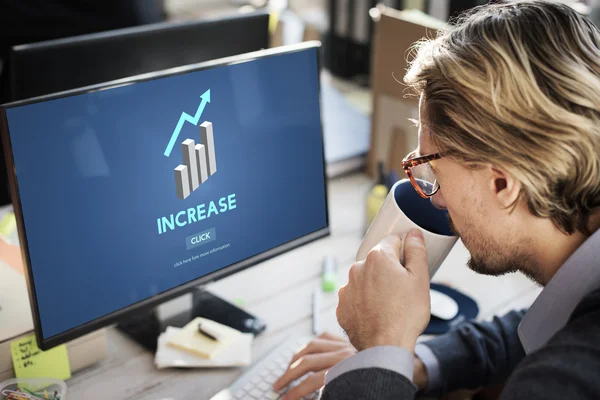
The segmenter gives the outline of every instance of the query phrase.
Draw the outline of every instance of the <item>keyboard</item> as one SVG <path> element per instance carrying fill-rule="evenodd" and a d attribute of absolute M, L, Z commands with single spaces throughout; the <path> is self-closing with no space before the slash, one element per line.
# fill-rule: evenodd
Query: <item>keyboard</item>
<path fill-rule="evenodd" d="M 264 357 L 246 371 L 229 387 L 216 394 L 210 400 L 276 400 L 281 398 L 289 388 L 293 387 L 300 383 L 306 376 L 294 382 L 287 388 L 279 392 L 273 390 L 272 385 L 288 368 L 290 360 L 298 349 L 309 342 L 314 336 L 307 336 L 297 337 L 297 336 L 288 339 L 279 344 Z M 302 398 L 308 400 L 318 399 L 318 391 Z"/>

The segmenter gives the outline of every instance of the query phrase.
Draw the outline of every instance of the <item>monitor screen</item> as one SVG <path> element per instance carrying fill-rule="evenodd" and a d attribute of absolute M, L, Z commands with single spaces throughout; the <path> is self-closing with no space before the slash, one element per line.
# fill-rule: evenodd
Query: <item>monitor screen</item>
<path fill-rule="evenodd" d="M 38 337 L 44 343 L 59 343 L 52 338 L 68 338 L 110 322 L 117 311 L 132 310 L 146 301 L 211 279 L 261 260 L 261 256 L 316 234 L 328 234 L 327 204 L 319 94 L 318 44 L 290 50 L 269 50 L 229 62 L 96 90 L 87 90 L 66 96 L 6 107 L 5 118 L 16 180 L 18 217 L 26 251 L 28 276 Z"/>

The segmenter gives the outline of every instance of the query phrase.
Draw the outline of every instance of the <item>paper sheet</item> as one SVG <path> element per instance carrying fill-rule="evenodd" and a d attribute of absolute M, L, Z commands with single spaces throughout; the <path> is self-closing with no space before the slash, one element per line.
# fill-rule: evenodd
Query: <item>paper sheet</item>
<path fill-rule="evenodd" d="M 25 276 L 4 262 L 0 256 L 0 341 L 4 341 L 34 330 L 33 321 Z"/>

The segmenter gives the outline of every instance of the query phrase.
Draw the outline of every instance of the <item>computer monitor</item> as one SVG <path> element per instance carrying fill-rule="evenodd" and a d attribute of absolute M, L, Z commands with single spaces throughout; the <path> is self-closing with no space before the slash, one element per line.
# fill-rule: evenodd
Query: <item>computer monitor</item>
<path fill-rule="evenodd" d="M 187 22 L 166 22 L 146 25 L 16 46 L 12 48 L 9 57 L 10 99 L 15 101 L 87 86 L 146 73 L 255 51 L 269 47 L 269 15 L 265 10 L 250 13 L 233 15 L 216 19 Z"/>
<path fill-rule="evenodd" d="M 148 309 L 204 284 L 224 277 L 329 234 L 327 196 L 320 107 L 319 58 L 320 42 L 306 42 L 159 72 L 10 104 L 0 107 L 1 127 L 38 343 L 44 350 Z"/>

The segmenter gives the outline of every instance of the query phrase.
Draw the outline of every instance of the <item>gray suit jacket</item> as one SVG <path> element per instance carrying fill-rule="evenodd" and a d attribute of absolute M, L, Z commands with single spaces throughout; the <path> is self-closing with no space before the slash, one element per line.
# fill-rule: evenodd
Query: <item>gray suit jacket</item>
<path fill-rule="evenodd" d="M 517 328 L 523 312 L 512 312 L 503 317 L 484 323 L 468 323 L 447 334 L 427 343 L 439 360 L 444 383 L 440 394 L 463 388 L 473 389 L 499 383 L 506 383 L 500 399 L 521 399 L 526 400 L 545 399 L 600 399 L 600 290 L 596 290 L 583 299 L 572 314 L 566 326 L 562 329 L 542 348 L 526 356 L 517 336 Z M 409 379 L 397 373 L 382 368 L 365 368 L 348 372 L 332 380 L 322 391 L 321 400 L 350 399 L 392 399 L 396 400 L 413 399 L 418 390 Z"/>

